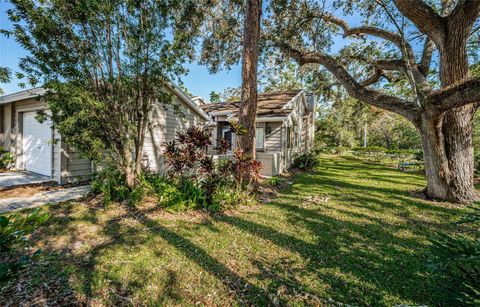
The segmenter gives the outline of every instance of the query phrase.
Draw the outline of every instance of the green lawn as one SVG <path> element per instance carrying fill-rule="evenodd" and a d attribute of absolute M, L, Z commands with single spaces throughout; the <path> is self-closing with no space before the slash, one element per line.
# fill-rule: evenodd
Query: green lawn
<path fill-rule="evenodd" d="M 464 211 L 461 207 L 421 200 L 411 193 L 425 185 L 422 175 L 402 172 L 384 166 L 365 163 L 350 156 L 322 156 L 321 166 L 314 172 L 297 175 L 291 189 L 283 192 L 273 202 L 214 217 L 192 212 L 174 216 L 149 205 L 134 209 L 112 204 L 106 210 L 99 206 L 72 203 L 48 207 L 53 218 L 34 239 L 45 249 L 46 258 L 0 294 L 7 300 L 13 298 L 27 302 L 36 298 L 41 301 L 70 304 L 75 300 L 97 304 L 117 305 L 121 304 L 180 305 L 274 304 L 307 305 L 334 302 L 362 305 L 389 306 L 397 304 L 417 304 L 437 305 L 448 300 L 444 282 L 437 281 L 429 275 L 426 266 L 429 255 L 428 238 L 438 231 L 450 232 L 468 230 L 452 224 Z"/>

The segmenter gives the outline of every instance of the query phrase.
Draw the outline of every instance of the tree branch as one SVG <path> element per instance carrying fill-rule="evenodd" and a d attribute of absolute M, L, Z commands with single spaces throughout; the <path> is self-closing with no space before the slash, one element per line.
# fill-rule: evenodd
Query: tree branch
<path fill-rule="evenodd" d="M 356 35 L 360 35 L 365 34 L 375 36 L 389 41 L 393 43 L 403 52 L 403 45 L 404 41 L 401 35 L 386 30 L 371 26 L 362 26 L 358 27 L 350 28 L 346 21 L 331 15 L 327 15 L 325 19 L 339 26 L 343 29 L 344 33 L 344 37 Z M 413 50 L 409 44 L 405 42 L 407 49 L 407 55 L 409 58 L 413 58 Z"/>
<path fill-rule="evenodd" d="M 360 82 L 360 85 L 366 87 L 376 83 L 384 76 L 383 71 L 380 69 L 376 68 L 373 75 L 364 80 Z"/>
<path fill-rule="evenodd" d="M 420 72 L 426 77 L 428 74 L 430 67 L 432 55 L 435 48 L 435 45 L 431 39 L 427 37 L 424 44 L 422 55 L 420 62 L 419 67 Z"/>
<path fill-rule="evenodd" d="M 480 0 L 460 0 L 452 12 L 447 18 L 449 27 L 460 27 L 465 30 L 464 35 L 467 36 L 470 34 L 470 31 L 474 24 L 477 18 L 480 14 Z"/>
<path fill-rule="evenodd" d="M 473 103 L 480 102 L 480 78 L 472 78 L 456 84 L 431 93 L 427 97 L 427 103 L 434 106 L 436 108 L 441 111 L 445 111 L 454 108 L 460 107 L 469 104 Z"/>
<path fill-rule="evenodd" d="M 404 60 L 400 60 L 388 62 L 378 62 L 377 65 L 388 65 L 390 70 L 404 71 L 409 79 L 412 87 L 421 92 L 417 93 L 422 97 L 431 90 L 429 85 L 425 78 L 425 74 L 420 70 L 420 66 L 416 64 L 414 52 L 410 44 L 404 40 L 402 36 L 396 33 L 370 26 L 365 26 L 350 28 L 347 23 L 343 20 L 334 16 L 330 15 L 325 17 L 325 19 L 341 27 L 344 32 L 344 36 L 367 34 L 382 38 L 392 42 L 399 48 L 402 53 Z M 425 65 L 429 65 L 429 61 L 425 60 Z M 375 66 L 382 69 L 387 69 L 380 66 Z"/>
<path fill-rule="evenodd" d="M 415 24 L 416 27 L 422 32 L 426 34 L 434 41 L 437 46 L 442 46 L 446 35 L 446 27 L 445 20 L 434 11 L 431 7 L 421 0 L 393 0 L 395 5 L 400 12 Z"/>
<path fill-rule="evenodd" d="M 373 90 L 366 87 L 357 82 L 343 66 L 334 58 L 328 55 L 323 54 L 319 52 L 303 52 L 292 47 L 284 42 L 274 42 L 287 56 L 289 56 L 299 63 L 300 66 L 311 63 L 320 64 L 332 73 L 336 79 L 340 82 L 350 96 L 363 102 L 383 109 L 397 113 L 404 116 L 413 122 L 417 121 L 417 114 L 418 109 L 415 104 L 407 100 L 384 94 L 378 91 Z"/>
<path fill-rule="evenodd" d="M 345 56 L 349 59 L 356 60 L 363 62 L 381 70 L 400 71 L 400 72 L 405 70 L 405 61 L 404 61 L 400 59 L 381 59 L 372 61 L 362 56 L 362 55 L 357 54 L 355 55 L 351 55 Z"/>
<path fill-rule="evenodd" d="M 400 59 L 381 59 L 373 62 L 372 61 L 372 65 L 380 69 L 386 70 L 397 71 L 404 71 L 405 69 L 405 61 L 404 61 Z"/>

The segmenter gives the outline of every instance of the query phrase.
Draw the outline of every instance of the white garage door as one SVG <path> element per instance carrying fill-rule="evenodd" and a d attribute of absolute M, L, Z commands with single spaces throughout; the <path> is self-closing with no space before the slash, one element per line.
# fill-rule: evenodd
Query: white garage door
<path fill-rule="evenodd" d="M 50 121 L 39 123 L 35 118 L 37 112 L 27 112 L 23 114 L 23 157 L 25 165 L 25 170 L 48 176 L 51 176 L 52 164 L 52 133 Z"/>

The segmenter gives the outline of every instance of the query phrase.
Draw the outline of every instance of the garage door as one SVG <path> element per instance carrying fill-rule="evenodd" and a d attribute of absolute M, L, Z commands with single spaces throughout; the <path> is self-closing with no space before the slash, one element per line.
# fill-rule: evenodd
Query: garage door
<path fill-rule="evenodd" d="M 26 112 L 23 116 L 23 156 L 26 170 L 51 177 L 52 163 L 52 135 L 51 124 L 47 121 L 40 124 L 35 118 L 37 112 Z"/>

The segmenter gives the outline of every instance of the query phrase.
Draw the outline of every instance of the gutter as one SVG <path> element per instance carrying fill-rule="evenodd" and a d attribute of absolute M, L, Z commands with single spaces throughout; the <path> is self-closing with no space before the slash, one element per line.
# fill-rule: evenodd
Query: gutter
<path fill-rule="evenodd" d="M 262 117 L 256 118 L 256 122 L 274 122 L 283 121 L 288 118 L 288 116 L 285 116 L 281 117 Z M 236 121 L 239 119 L 235 117 L 231 117 L 233 118 L 228 118 L 227 121 Z"/>
<path fill-rule="evenodd" d="M 0 96 L 0 105 L 18 101 L 21 100 L 37 97 L 45 93 L 47 91 L 42 87 L 37 87 L 39 88 L 34 88 L 2 96 Z"/>

